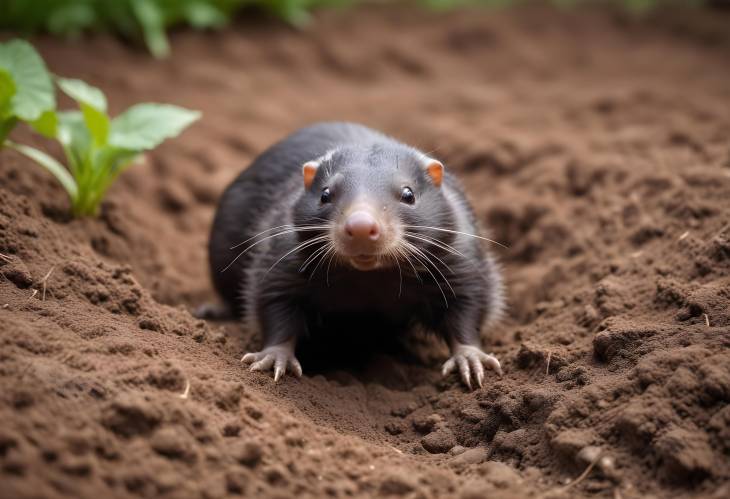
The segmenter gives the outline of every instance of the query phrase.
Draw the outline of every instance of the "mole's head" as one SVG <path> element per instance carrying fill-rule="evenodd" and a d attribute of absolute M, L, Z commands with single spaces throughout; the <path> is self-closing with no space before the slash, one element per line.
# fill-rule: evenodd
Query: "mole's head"
<path fill-rule="evenodd" d="M 321 157 L 305 163 L 302 168 L 305 193 L 295 207 L 295 224 L 301 226 L 327 225 L 326 233 L 321 236 L 328 249 L 342 262 L 362 271 L 392 266 L 399 260 L 406 261 L 408 255 L 419 254 L 413 248 L 418 248 L 424 258 L 423 247 L 430 251 L 434 251 L 434 243 L 425 242 L 426 237 L 441 239 L 450 235 L 439 231 L 427 236 L 425 227 L 453 227 L 453 214 L 442 189 L 444 167 L 440 162 L 406 146 L 377 144 L 366 147 L 344 147 L 333 150 Z"/>

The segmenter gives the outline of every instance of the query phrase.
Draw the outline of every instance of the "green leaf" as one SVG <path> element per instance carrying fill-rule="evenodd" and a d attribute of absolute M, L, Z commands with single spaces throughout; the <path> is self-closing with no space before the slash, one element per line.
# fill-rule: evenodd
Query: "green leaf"
<path fill-rule="evenodd" d="M 286 21 L 296 26 L 304 26 L 312 19 L 303 0 L 272 0 L 264 5 L 276 15 L 282 18 Z"/>
<path fill-rule="evenodd" d="M 624 0 L 624 5 L 626 9 L 630 12 L 634 14 L 642 14 L 647 12 L 656 6 L 656 0 Z"/>
<path fill-rule="evenodd" d="M 156 3 L 146 0 L 130 0 L 133 13 L 142 30 L 143 36 L 150 52 L 156 57 L 163 58 L 169 55 L 170 51 L 169 43 L 165 33 L 165 28 L 164 15 L 160 8 Z"/>
<path fill-rule="evenodd" d="M 85 123 L 89 130 L 95 144 L 98 148 L 107 144 L 110 127 L 110 120 L 107 115 L 86 104 L 82 104 L 81 107 Z"/>
<path fill-rule="evenodd" d="M 41 57 L 29 43 L 21 40 L 12 40 L 4 44 L 0 44 L 0 67 L 11 75 L 17 90 L 11 100 L 10 108 L 12 113 L 22 119 L 28 121 L 35 120 L 46 110 L 55 108 L 55 98 L 51 78 Z"/>
<path fill-rule="evenodd" d="M 78 111 L 65 111 L 57 113 L 58 125 L 56 137 L 63 146 L 75 175 L 79 175 L 78 168 L 88 163 L 88 155 L 91 138 L 89 131 L 85 125 L 82 113 Z"/>
<path fill-rule="evenodd" d="M 47 27 L 50 32 L 55 34 L 70 35 L 78 35 L 85 29 L 92 28 L 97 20 L 97 15 L 92 4 L 76 1 L 74 2 L 66 2 L 67 4 L 54 9 L 47 18 Z"/>
<path fill-rule="evenodd" d="M 106 98 L 102 91 L 78 79 L 59 78 L 55 79 L 60 89 L 70 97 L 79 103 L 84 103 L 102 112 L 106 112 L 107 108 L 107 103 Z"/>
<path fill-rule="evenodd" d="M 186 20 L 195 28 L 201 29 L 204 28 L 219 28 L 223 26 L 227 23 L 227 18 L 225 14 L 214 5 L 201 1 L 196 1 L 184 4 L 183 9 Z"/>
<path fill-rule="evenodd" d="M 50 110 L 43 113 L 38 119 L 31 122 L 29 124 L 35 131 L 48 138 L 57 138 L 58 128 L 58 118 L 56 112 L 52 110 Z"/>
<path fill-rule="evenodd" d="M 112 121 L 109 143 L 118 148 L 136 151 L 148 150 L 152 149 L 168 138 L 175 137 L 201 116 L 201 112 L 193 111 L 172 105 L 147 103 L 133 106 Z"/>
<path fill-rule="evenodd" d="M 78 192 L 77 186 L 75 180 L 62 164 L 52 157 L 41 151 L 34 148 L 8 141 L 9 146 L 42 166 L 52 174 L 60 182 L 67 192 L 72 200 L 76 199 Z"/>
<path fill-rule="evenodd" d="M 73 79 L 57 78 L 57 82 L 62 91 L 79 103 L 84 120 L 93 140 L 94 144 L 98 147 L 105 145 L 107 142 L 110 125 L 110 119 L 106 113 L 107 105 L 106 97 L 101 90 L 77 79 Z"/>
<path fill-rule="evenodd" d="M 57 138 L 63 145 L 68 146 L 78 145 L 80 150 L 86 150 L 90 138 L 88 131 L 85 126 L 82 113 L 79 111 L 62 111 L 57 113 L 58 125 Z"/>
<path fill-rule="evenodd" d="M 16 87 L 11 75 L 8 71 L 0 68 L 0 117 L 10 114 L 9 112 L 10 103 L 13 96 L 16 92 Z"/>
<path fill-rule="evenodd" d="M 4 119 L 0 119 L 0 147 L 2 147 L 5 139 L 9 134 L 15 126 L 17 122 L 17 118 L 13 117 L 11 117 Z"/>
<path fill-rule="evenodd" d="M 122 171 L 140 156 L 140 152 L 112 147 L 106 147 L 101 151 L 97 160 L 104 165 L 104 167 L 107 171 L 109 176 L 115 176 Z"/>

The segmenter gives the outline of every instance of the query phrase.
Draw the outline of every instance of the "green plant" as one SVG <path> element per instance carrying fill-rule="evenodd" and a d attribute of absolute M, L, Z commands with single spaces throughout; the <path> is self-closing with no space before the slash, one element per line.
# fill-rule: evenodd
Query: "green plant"
<path fill-rule="evenodd" d="M 166 29 L 181 24 L 186 24 L 198 29 L 216 29 L 226 25 L 234 14 L 244 9 L 257 9 L 265 11 L 296 26 L 305 25 L 309 20 L 311 10 L 320 7 L 344 7 L 359 3 L 364 3 L 369 0 L 0 0 L 0 29 L 10 29 L 31 32 L 43 30 L 56 34 L 73 36 L 89 30 L 113 31 L 127 38 L 143 40 L 150 52 L 157 57 L 165 57 L 170 51 Z M 437 10 L 450 9 L 462 6 L 504 7 L 540 1 L 562 7 L 570 7 L 582 4 L 593 4 L 616 5 L 629 11 L 640 13 L 660 5 L 700 5 L 708 0 L 411 0 L 427 7 Z"/>
<path fill-rule="evenodd" d="M 74 216 L 94 215 L 108 189 L 120 173 L 135 161 L 142 152 L 153 149 L 166 139 L 176 136 L 200 117 L 200 113 L 171 105 L 148 103 L 134 105 L 121 114 L 113 118 L 108 115 L 106 98 L 102 91 L 80 80 L 54 77 L 58 88 L 78 104 L 80 110 L 56 111 L 51 77 L 37 52 L 28 43 L 15 40 L 0 46 L 0 109 L 7 109 L 0 116 L 0 123 L 5 135 L 0 135 L 0 146 L 6 145 L 35 161 L 52 173 L 68 193 Z M 18 120 L 26 122 L 32 129 L 46 137 L 57 140 L 63 148 L 68 168 L 43 151 L 8 140 L 7 135 Z M 33 60 L 33 71 L 28 70 L 28 64 L 17 65 L 21 61 Z"/>
<path fill-rule="evenodd" d="M 28 122 L 32 122 L 40 118 L 45 111 L 55 108 L 55 98 L 51 78 L 42 59 L 30 44 L 21 40 L 13 40 L 4 44 L 0 44 L 0 146 L 16 124 L 19 119 Z"/>
<path fill-rule="evenodd" d="M 164 57 L 169 54 L 170 49 L 166 29 L 179 24 L 187 24 L 197 29 L 220 28 L 228 22 L 234 13 L 246 8 L 258 8 L 297 26 L 308 22 L 310 9 L 321 6 L 336 6 L 347 5 L 357 0 L 0 0 L 0 29 L 11 29 L 33 32 L 44 30 L 52 33 L 73 36 L 89 30 L 112 31 L 131 39 L 142 39 L 151 53 L 157 57 Z"/>

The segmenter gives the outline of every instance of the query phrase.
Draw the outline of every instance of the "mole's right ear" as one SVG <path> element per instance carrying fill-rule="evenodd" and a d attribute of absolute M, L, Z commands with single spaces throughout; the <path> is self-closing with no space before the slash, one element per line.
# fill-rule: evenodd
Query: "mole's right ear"
<path fill-rule="evenodd" d="M 317 171 L 320 165 L 318 161 L 307 161 L 302 167 L 303 176 L 305 189 L 309 189 L 313 181 Z"/>

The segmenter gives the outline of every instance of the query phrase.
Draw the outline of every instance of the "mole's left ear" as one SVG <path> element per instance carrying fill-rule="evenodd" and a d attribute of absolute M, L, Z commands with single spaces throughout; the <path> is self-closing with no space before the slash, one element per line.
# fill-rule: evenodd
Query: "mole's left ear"
<path fill-rule="evenodd" d="M 318 161 L 307 161 L 302 167 L 303 177 L 305 189 L 309 189 L 313 181 L 317 171 L 320 165 Z"/>
<path fill-rule="evenodd" d="M 425 157 L 422 159 L 422 163 L 426 172 L 436 187 L 440 187 L 442 183 L 444 172 L 444 165 L 439 161 L 435 159 L 429 157 Z"/>

